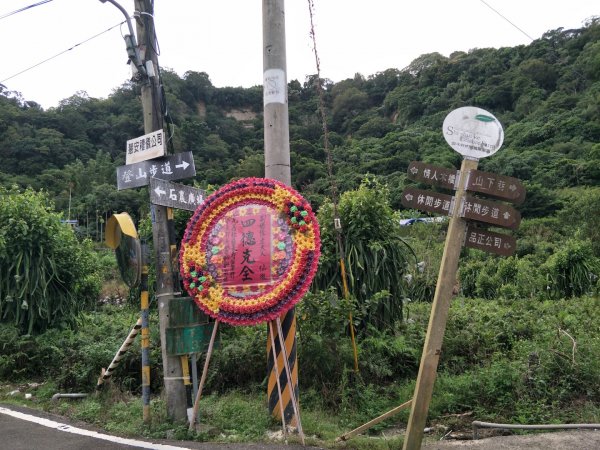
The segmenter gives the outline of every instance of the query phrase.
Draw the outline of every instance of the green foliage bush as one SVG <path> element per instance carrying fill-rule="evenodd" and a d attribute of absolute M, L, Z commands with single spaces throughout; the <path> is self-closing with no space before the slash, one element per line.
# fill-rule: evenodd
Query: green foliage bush
<path fill-rule="evenodd" d="M 484 260 L 477 259 L 465 261 L 460 269 L 462 293 L 466 296 L 492 299 L 496 298 L 513 299 L 519 299 L 538 298 L 545 295 L 546 285 L 544 277 L 539 268 L 532 259 L 526 256 L 522 258 L 515 257 L 501 258 L 488 258 Z"/>
<path fill-rule="evenodd" d="M 594 251 L 591 242 L 572 239 L 565 242 L 561 248 L 549 258 L 543 268 L 547 272 L 548 288 L 550 295 L 556 298 L 569 297 L 577 297 L 597 291 L 597 281 L 600 275 L 600 259 L 594 256 Z"/>
<path fill-rule="evenodd" d="M 341 196 L 338 207 L 338 211 L 342 226 L 341 239 L 345 256 L 344 260 L 350 296 L 356 299 L 357 307 L 362 319 L 359 328 L 364 329 L 368 323 L 380 329 L 390 328 L 394 321 L 402 319 L 403 298 L 405 294 L 403 278 L 406 266 L 414 256 L 410 247 L 400 236 L 399 220 L 390 207 L 388 188 L 375 179 L 365 179 L 358 190 L 346 192 Z M 322 254 L 317 274 L 313 283 L 314 289 L 327 289 L 332 286 L 336 288 L 339 296 L 343 296 L 340 262 L 334 223 L 334 208 L 330 202 L 322 206 L 318 214 L 322 240 Z"/>
<path fill-rule="evenodd" d="M 566 232 L 571 235 L 578 233 L 578 238 L 590 241 L 595 256 L 600 258 L 600 228 L 598 225 L 600 222 L 600 188 L 596 186 L 570 190 L 562 192 L 562 196 L 564 203 L 564 208 L 557 214 L 560 221 L 566 229 Z"/>
<path fill-rule="evenodd" d="M 79 313 L 96 300 L 100 289 L 100 281 L 96 256 L 89 241 L 79 242 L 70 228 L 61 223 L 59 215 L 53 212 L 46 195 L 29 189 L 21 193 L 16 187 L 9 190 L 0 187 L 0 244 L 0 287 L 0 321 L 13 323 L 24 333 L 40 332 L 47 328 L 73 324 Z"/>
<path fill-rule="evenodd" d="M 424 223 L 416 222 L 409 226 L 403 227 L 402 236 L 409 244 L 415 253 L 417 264 L 408 264 L 404 278 L 406 293 L 405 301 L 415 302 L 424 301 L 429 302 L 433 301 L 443 249 L 448 222 L 440 223 Z M 403 218 L 418 217 L 422 214 L 415 210 L 402 211 Z"/>

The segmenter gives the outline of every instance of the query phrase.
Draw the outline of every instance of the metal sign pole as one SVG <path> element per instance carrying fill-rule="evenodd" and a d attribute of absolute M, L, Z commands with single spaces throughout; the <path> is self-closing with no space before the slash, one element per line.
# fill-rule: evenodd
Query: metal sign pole
<path fill-rule="evenodd" d="M 149 313 L 148 271 L 147 250 L 145 243 L 142 248 L 142 259 L 143 263 L 142 267 L 141 290 L 141 326 L 142 324 L 141 335 L 142 363 L 142 393 L 143 415 L 143 420 L 146 424 L 150 419 L 150 348 Z"/>

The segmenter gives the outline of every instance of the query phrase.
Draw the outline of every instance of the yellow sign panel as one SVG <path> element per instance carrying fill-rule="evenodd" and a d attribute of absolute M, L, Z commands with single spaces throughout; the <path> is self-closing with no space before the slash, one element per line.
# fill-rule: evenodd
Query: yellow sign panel
<path fill-rule="evenodd" d="M 113 214 L 108 220 L 106 227 L 106 238 L 105 243 L 109 248 L 116 249 L 119 245 L 121 241 L 121 235 L 124 234 L 137 240 L 138 234 L 132 219 L 128 213 L 119 213 L 117 214 Z"/>

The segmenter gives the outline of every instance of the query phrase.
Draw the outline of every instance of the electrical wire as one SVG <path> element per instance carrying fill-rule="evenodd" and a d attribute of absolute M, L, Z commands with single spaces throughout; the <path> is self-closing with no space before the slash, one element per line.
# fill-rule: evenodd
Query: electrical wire
<path fill-rule="evenodd" d="M 139 14 L 141 16 L 147 16 L 151 18 L 153 22 L 154 32 L 154 43 L 150 42 L 147 43 L 152 47 L 152 48 L 154 52 L 157 56 L 160 56 L 160 47 L 158 43 L 158 40 L 154 23 L 154 15 L 147 12 L 141 11 L 135 11 L 135 14 Z M 147 24 L 146 20 L 144 23 Z"/>
<path fill-rule="evenodd" d="M 482 3 L 498 15 L 512 26 L 515 28 L 527 37 L 532 41 L 536 40 L 519 27 L 512 22 L 506 17 L 497 10 L 490 5 L 484 0 L 480 0 L 481 4 Z"/>
<path fill-rule="evenodd" d="M 0 16 L 0 20 L 8 17 L 18 13 L 23 12 L 27 10 L 41 5 L 52 1 L 54 0 L 43 0 L 39 2 L 34 4 L 30 5 Z"/>
<path fill-rule="evenodd" d="M 504 20 L 523 34 L 533 42 L 535 39 L 519 27 L 512 22 L 497 10 L 490 5 L 484 0 L 480 0 L 481 4 L 482 3 L 494 12 Z M 572 73 L 582 80 L 587 80 L 581 72 L 576 69 L 572 68 L 571 71 Z M 552 48 L 553 55 L 557 57 L 556 49 Z"/>
<path fill-rule="evenodd" d="M 108 32 L 117 27 L 121 26 L 126 21 L 122 21 L 106 30 L 99 33 L 83 41 L 78 43 L 67 49 L 55 55 L 33 65 L 0 81 L 2 83 L 35 68 L 60 56 L 74 49 L 79 46 L 92 40 Z"/>

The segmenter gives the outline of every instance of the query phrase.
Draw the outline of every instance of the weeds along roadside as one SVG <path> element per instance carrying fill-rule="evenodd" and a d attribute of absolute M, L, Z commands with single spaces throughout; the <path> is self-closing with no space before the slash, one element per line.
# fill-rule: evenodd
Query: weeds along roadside
<path fill-rule="evenodd" d="M 600 352 L 599 298 L 590 296 L 567 300 L 525 301 L 456 298 L 451 308 L 440 368 L 430 411 L 430 421 L 442 423 L 454 414 L 472 412 L 474 419 L 505 421 L 517 423 L 586 421 L 597 422 L 600 418 L 600 373 L 597 369 Z M 107 306 L 94 313 L 86 313 L 77 330 L 50 330 L 38 336 L 21 336 L 7 324 L 0 325 L 0 378 L 5 386 L 38 382 L 31 401 L 25 404 L 91 422 L 117 434 L 189 438 L 184 431 L 167 423 L 160 395 L 160 356 L 157 333 L 152 334 L 153 387 L 153 419 L 150 427 L 141 423 L 139 343 L 135 344 L 113 376 L 113 381 L 107 392 L 79 401 L 51 402 L 50 397 L 57 392 L 93 392 L 101 367 L 107 365 L 136 316 L 137 310 Z M 327 330 L 336 319 L 325 312 L 319 317 L 308 317 L 299 309 L 299 353 L 301 402 L 306 434 L 326 442 L 411 398 L 429 311 L 429 303 L 412 303 L 406 308 L 404 320 L 387 333 L 369 329 L 359 343 L 360 377 L 354 374 L 350 341 L 343 329 Z M 262 440 L 269 429 L 278 429 L 266 412 L 265 328 L 260 326 L 249 328 L 224 328 L 220 349 L 215 352 L 203 405 L 202 422 L 213 427 L 215 435 L 199 435 L 195 439 L 235 441 Z M 375 434 L 406 425 L 407 411 L 370 430 Z M 20 395 L 8 396 L 7 388 L 2 388 L 2 401 L 24 402 Z M 330 302 L 329 293 L 307 299 L 306 308 L 313 302 Z"/>

